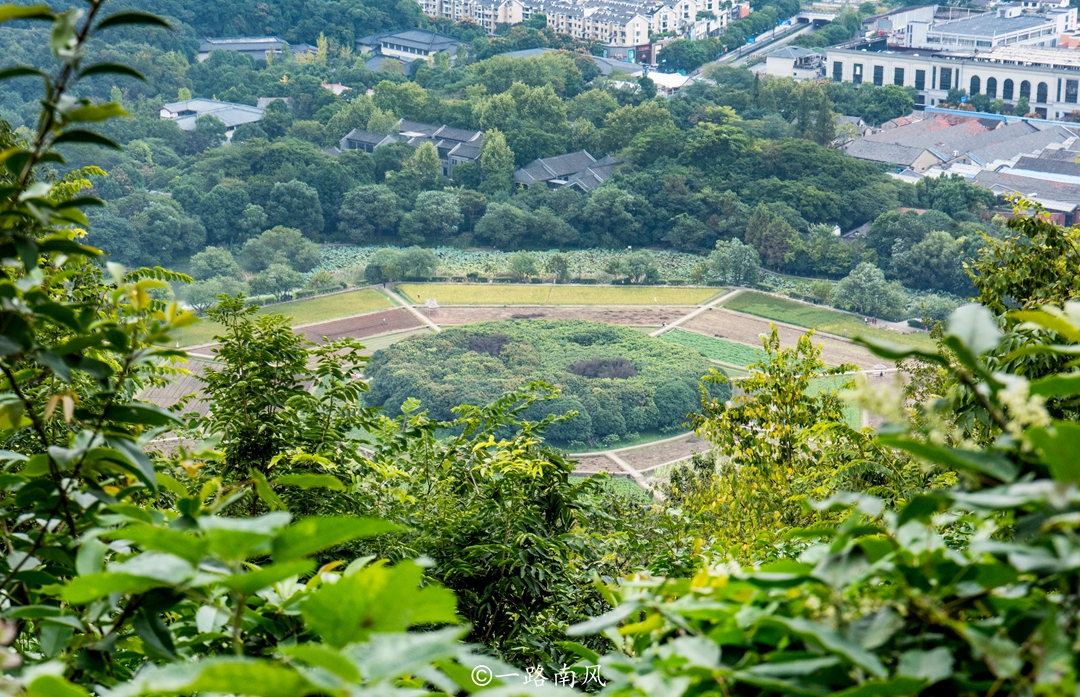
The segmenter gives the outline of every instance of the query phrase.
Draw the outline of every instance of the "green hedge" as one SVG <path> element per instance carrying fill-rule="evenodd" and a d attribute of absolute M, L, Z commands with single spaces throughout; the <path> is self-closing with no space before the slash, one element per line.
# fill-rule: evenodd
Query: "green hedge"
<path fill-rule="evenodd" d="M 452 409 L 463 403 L 486 403 L 533 380 L 543 380 L 562 389 L 558 399 L 534 406 L 526 416 L 537 420 L 551 414 L 579 411 L 579 417 L 550 427 L 548 438 L 563 444 L 573 441 L 594 443 L 606 437 L 680 428 L 689 413 L 700 409 L 699 380 L 714 366 L 696 350 L 660 340 L 629 328 L 582 321 L 518 320 L 477 324 L 447 329 L 438 334 L 412 337 L 376 352 L 367 366 L 372 385 L 365 401 L 396 415 L 407 398 L 418 398 L 431 417 L 445 421 L 453 417 Z M 627 378 L 592 378 L 573 373 L 570 368 L 601 360 L 626 359 L 637 373 Z M 726 400 L 730 395 L 729 385 L 710 385 L 712 395 Z"/>

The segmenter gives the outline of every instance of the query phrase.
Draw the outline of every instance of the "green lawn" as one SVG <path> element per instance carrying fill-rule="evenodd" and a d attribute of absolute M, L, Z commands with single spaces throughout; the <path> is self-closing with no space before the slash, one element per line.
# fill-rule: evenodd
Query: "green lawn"
<path fill-rule="evenodd" d="M 698 305 L 717 295 L 722 289 L 642 286 L 588 286 L 537 284 L 399 284 L 394 290 L 415 304 L 422 304 L 430 297 L 442 305 Z"/>
<path fill-rule="evenodd" d="M 259 309 L 260 314 L 276 313 L 286 316 L 292 324 L 307 324 L 341 318 L 394 307 L 388 297 L 374 290 L 366 289 L 273 305 Z M 220 325 L 205 319 L 193 325 L 180 330 L 177 337 L 181 346 L 197 345 L 213 341 L 213 337 L 221 331 Z"/>
<path fill-rule="evenodd" d="M 746 366 L 764 359 L 767 355 L 763 349 L 751 347 L 743 344 L 679 329 L 675 329 L 660 335 L 663 340 L 682 345 L 697 350 L 710 359 L 741 366 Z"/>
<path fill-rule="evenodd" d="M 928 334 L 924 332 L 904 334 L 867 326 L 856 316 L 822 307 L 805 304 L 755 292 L 743 292 L 723 303 L 724 308 L 841 336 L 854 337 L 863 336 L 908 344 L 926 349 L 932 349 L 936 346 Z"/>

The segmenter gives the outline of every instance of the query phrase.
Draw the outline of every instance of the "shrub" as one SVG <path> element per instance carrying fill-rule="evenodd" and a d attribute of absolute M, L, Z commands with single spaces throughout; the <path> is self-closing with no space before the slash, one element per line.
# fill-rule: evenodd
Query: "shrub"
<path fill-rule="evenodd" d="M 627 379 L 635 376 L 639 373 L 628 360 L 621 357 L 612 359 L 596 357 L 588 360 L 575 362 L 569 366 L 568 370 L 575 375 L 588 378 L 613 379 Z"/>

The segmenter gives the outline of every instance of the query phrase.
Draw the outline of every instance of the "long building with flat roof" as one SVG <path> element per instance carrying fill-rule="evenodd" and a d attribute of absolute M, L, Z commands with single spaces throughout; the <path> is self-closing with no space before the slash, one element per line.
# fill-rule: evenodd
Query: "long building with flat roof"
<path fill-rule="evenodd" d="M 1001 99 L 1014 106 L 1021 97 L 1027 97 L 1031 110 L 1043 118 L 1062 119 L 1080 108 L 1080 52 L 1068 49 L 1021 46 L 1005 46 L 986 51 L 945 51 L 887 47 L 883 41 L 850 42 L 828 49 L 826 56 L 826 76 L 837 82 L 871 83 L 879 86 L 891 84 L 914 88 L 917 94 L 916 103 L 921 106 L 935 106 L 944 101 L 950 89 L 965 89 L 968 95 L 985 94 L 992 99 Z"/>

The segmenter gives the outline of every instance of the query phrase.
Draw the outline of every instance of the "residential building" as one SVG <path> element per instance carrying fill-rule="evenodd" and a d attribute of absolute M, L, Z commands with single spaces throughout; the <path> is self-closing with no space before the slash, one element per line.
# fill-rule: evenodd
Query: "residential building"
<path fill-rule="evenodd" d="M 598 186 L 611 177 L 617 164 L 609 155 L 597 161 L 587 150 L 576 152 L 554 157 L 537 159 L 514 173 L 514 181 L 526 187 L 541 184 L 549 188 L 570 187 L 577 188 L 583 192 L 587 192 Z"/>
<path fill-rule="evenodd" d="M 208 99 L 193 99 L 180 102 L 166 104 L 161 107 L 159 114 L 161 119 L 174 120 L 183 131 L 195 131 L 197 119 L 202 116 L 211 115 L 222 121 L 226 127 L 227 138 L 231 138 L 233 132 L 239 125 L 261 121 L 265 109 L 257 107 Z"/>
<path fill-rule="evenodd" d="M 452 63 L 456 58 L 457 48 L 463 42 L 425 30 L 414 29 L 366 36 L 357 40 L 357 49 L 361 52 L 370 52 L 382 57 L 398 59 L 408 63 L 418 59 L 427 59 L 438 53 L 445 53 Z"/>
<path fill-rule="evenodd" d="M 444 125 L 438 126 L 409 121 L 402 119 L 397 124 L 398 133 L 394 135 L 373 134 L 356 128 L 340 140 L 339 147 L 340 151 L 360 149 L 372 154 L 377 148 L 396 142 L 405 142 L 414 148 L 426 142 L 432 143 L 437 150 L 442 167 L 442 175 L 450 177 L 454 167 L 465 162 L 479 163 L 481 147 L 483 142 L 483 132 L 459 129 Z"/>
<path fill-rule="evenodd" d="M 824 56 L 811 50 L 793 46 L 788 46 L 776 50 L 766 55 L 765 71 L 769 76 L 788 77 L 796 80 L 819 79 L 823 76 Z"/>
<path fill-rule="evenodd" d="M 206 37 L 201 40 L 197 58 L 200 63 L 208 58 L 211 51 L 225 51 L 241 53 L 257 60 L 266 60 L 268 56 L 278 56 L 291 51 L 289 43 L 277 37 L 247 37 L 213 38 Z"/>
<path fill-rule="evenodd" d="M 1019 46 L 1005 46 L 986 51 L 943 51 L 891 48 L 879 41 L 860 41 L 829 48 L 826 57 L 826 76 L 837 82 L 871 82 L 876 85 L 893 84 L 915 88 L 916 103 L 921 106 L 935 106 L 945 99 L 950 88 L 964 89 L 969 96 L 981 93 L 1014 106 L 1021 97 L 1027 98 L 1031 110 L 1043 118 L 1060 119 L 1080 108 L 1080 53 L 1068 49 Z"/>
<path fill-rule="evenodd" d="M 738 18 L 743 11 L 742 5 L 732 6 L 729 0 L 418 0 L 426 15 L 459 21 L 471 20 L 492 34 L 499 23 L 512 24 L 527 21 L 536 13 L 545 14 L 548 28 L 582 41 L 594 41 L 609 47 L 608 57 L 640 62 L 639 55 L 651 56 L 656 52 L 649 48 L 655 35 L 665 34 L 696 39 L 717 35 L 723 31 L 732 17 Z"/>
<path fill-rule="evenodd" d="M 1021 197 L 1041 205 L 1054 221 L 1063 225 L 1074 225 L 1080 222 L 1080 184 L 1033 178 L 1000 172 L 981 171 L 974 178 L 973 183 L 992 190 L 1001 197 Z M 1080 153 L 1072 153 L 1077 157 Z"/>

